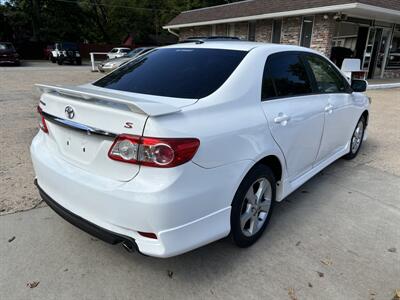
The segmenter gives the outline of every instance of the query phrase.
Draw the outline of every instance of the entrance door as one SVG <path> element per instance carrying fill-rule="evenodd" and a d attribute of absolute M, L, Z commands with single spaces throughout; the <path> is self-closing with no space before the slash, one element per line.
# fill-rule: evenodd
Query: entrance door
<path fill-rule="evenodd" d="M 390 41 L 391 29 L 387 28 L 370 28 L 370 32 L 366 49 L 364 59 L 364 69 L 368 69 L 368 79 L 377 78 L 381 77 L 383 73 L 385 67 L 387 55 L 389 48 Z"/>
<path fill-rule="evenodd" d="M 387 53 L 389 49 L 390 39 L 391 29 L 385 28 L 380 30 L 382 31 L 381 36 L 381 37 L 377 44 L 376 58 L 375 65 L 373 72 L 373 77 L 375 78 L 380 77 L 384 74 L 383 73 L 386 63 Z"/>

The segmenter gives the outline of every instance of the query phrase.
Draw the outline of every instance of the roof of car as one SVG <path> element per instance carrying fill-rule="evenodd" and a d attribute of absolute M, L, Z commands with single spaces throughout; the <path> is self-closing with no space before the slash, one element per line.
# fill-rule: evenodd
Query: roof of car
<path fill-rule="evenodd" d="M 199 42 L 188 42 L 171 45 L 162 47 L 163 48 L 195 48 L 214 49 L 237 50 L 245 51 L 249 51 L 255 48 L 262 47 L 270 49 L 272 48 L 276 49 L 280 49 L 283 51 L 287 50 L 291 50 L 312 51 L 308 48 L 298 46 L 290 45 L 279 44 L 265 43 L 237 40 L 220 41 L 214 40 L 207 40 Z"/>

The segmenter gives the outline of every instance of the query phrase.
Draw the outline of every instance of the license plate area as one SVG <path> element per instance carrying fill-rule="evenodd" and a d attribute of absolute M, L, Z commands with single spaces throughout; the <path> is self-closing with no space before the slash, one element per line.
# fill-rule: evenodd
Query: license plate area
<path fill-rule="evenodd" d="M 102 148 L 102 143 L 104 140 L 104 138 L 98 135 L 91 134 L 84 131 L 73 130 L 56 125 L 57 129 L 56 130 L 55 138 L 59 148 L 63 156 L 67 157 L 68 159 L 76 161 L 82 164 L 88 165 L 92 163 L 96 158 L 100 149 Z"/>

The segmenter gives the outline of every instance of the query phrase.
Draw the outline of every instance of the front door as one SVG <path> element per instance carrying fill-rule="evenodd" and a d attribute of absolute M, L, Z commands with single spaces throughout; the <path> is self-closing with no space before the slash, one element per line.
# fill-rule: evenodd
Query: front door
<path fill-rule="evenodd" d="M 312 90 L 311 83 L 305 68 L 300 52 L 282 52 L 284 53 L 273 54 L 268 57 L 264 71 L 262 94 L 262 106 L 268 122 L 273 137 L 281 149 L 285 157 L 289 177 L 290 181 L 295 179 L 311 169 L 317 155 L 323 131 L 324 119 L 324 108 L 327 102 L 324 98 L 319 95 L 313 95 Z"/>
<path fill-rule="evenodd" d="M 351 89 L 348 83 L 335 67 L 327 60 L 319 55 L 311 54 L 306 54 L 305 60 L 313 76 L 316 87 L 318 93 L 328 101 L 324 108 L 325 118 L 324 132 L 317 158 L 316 163 L 329 158 L 345 148 L 350 139 L 350 134 L 353 127 L 352 120 L 353 122 L 352 100 Z"/>

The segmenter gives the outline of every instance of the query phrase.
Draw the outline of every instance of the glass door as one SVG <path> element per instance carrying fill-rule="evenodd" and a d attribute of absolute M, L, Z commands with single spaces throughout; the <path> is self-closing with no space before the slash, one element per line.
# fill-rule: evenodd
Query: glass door
<path fill-rule="evenodd" d="M 376 33 L 376 29 L 372 27 L 370 27 L 366 45 L 364 52 L 364 55 L 362 67 L 363 70 L 369 70 L 370 65 L 371 61 L 372 54 L 374 46 L 375 35 Z"/>
<path fill-rule="evenodd" d="M 382 31 L 381 37 L 377 44 L 378 45 L 377 50 L 376 56 L 376 60 L 373 76 L 375 78 L 384 76 L 383 75 L 386 63 L 387 57 L 388 52 L 390 44 L 391 29 L 387 28 L 383 28 Z"/>
<path fill-rule="evenodd" d="M 388 28 L 371 27 L 370 29 L 364 54 L 363 65 L 363 69 L 368 71 L 368 79 L 377 78 L 382 77 L 384 72 L 390 44 L 391 33 L 392 29 Z"/>

